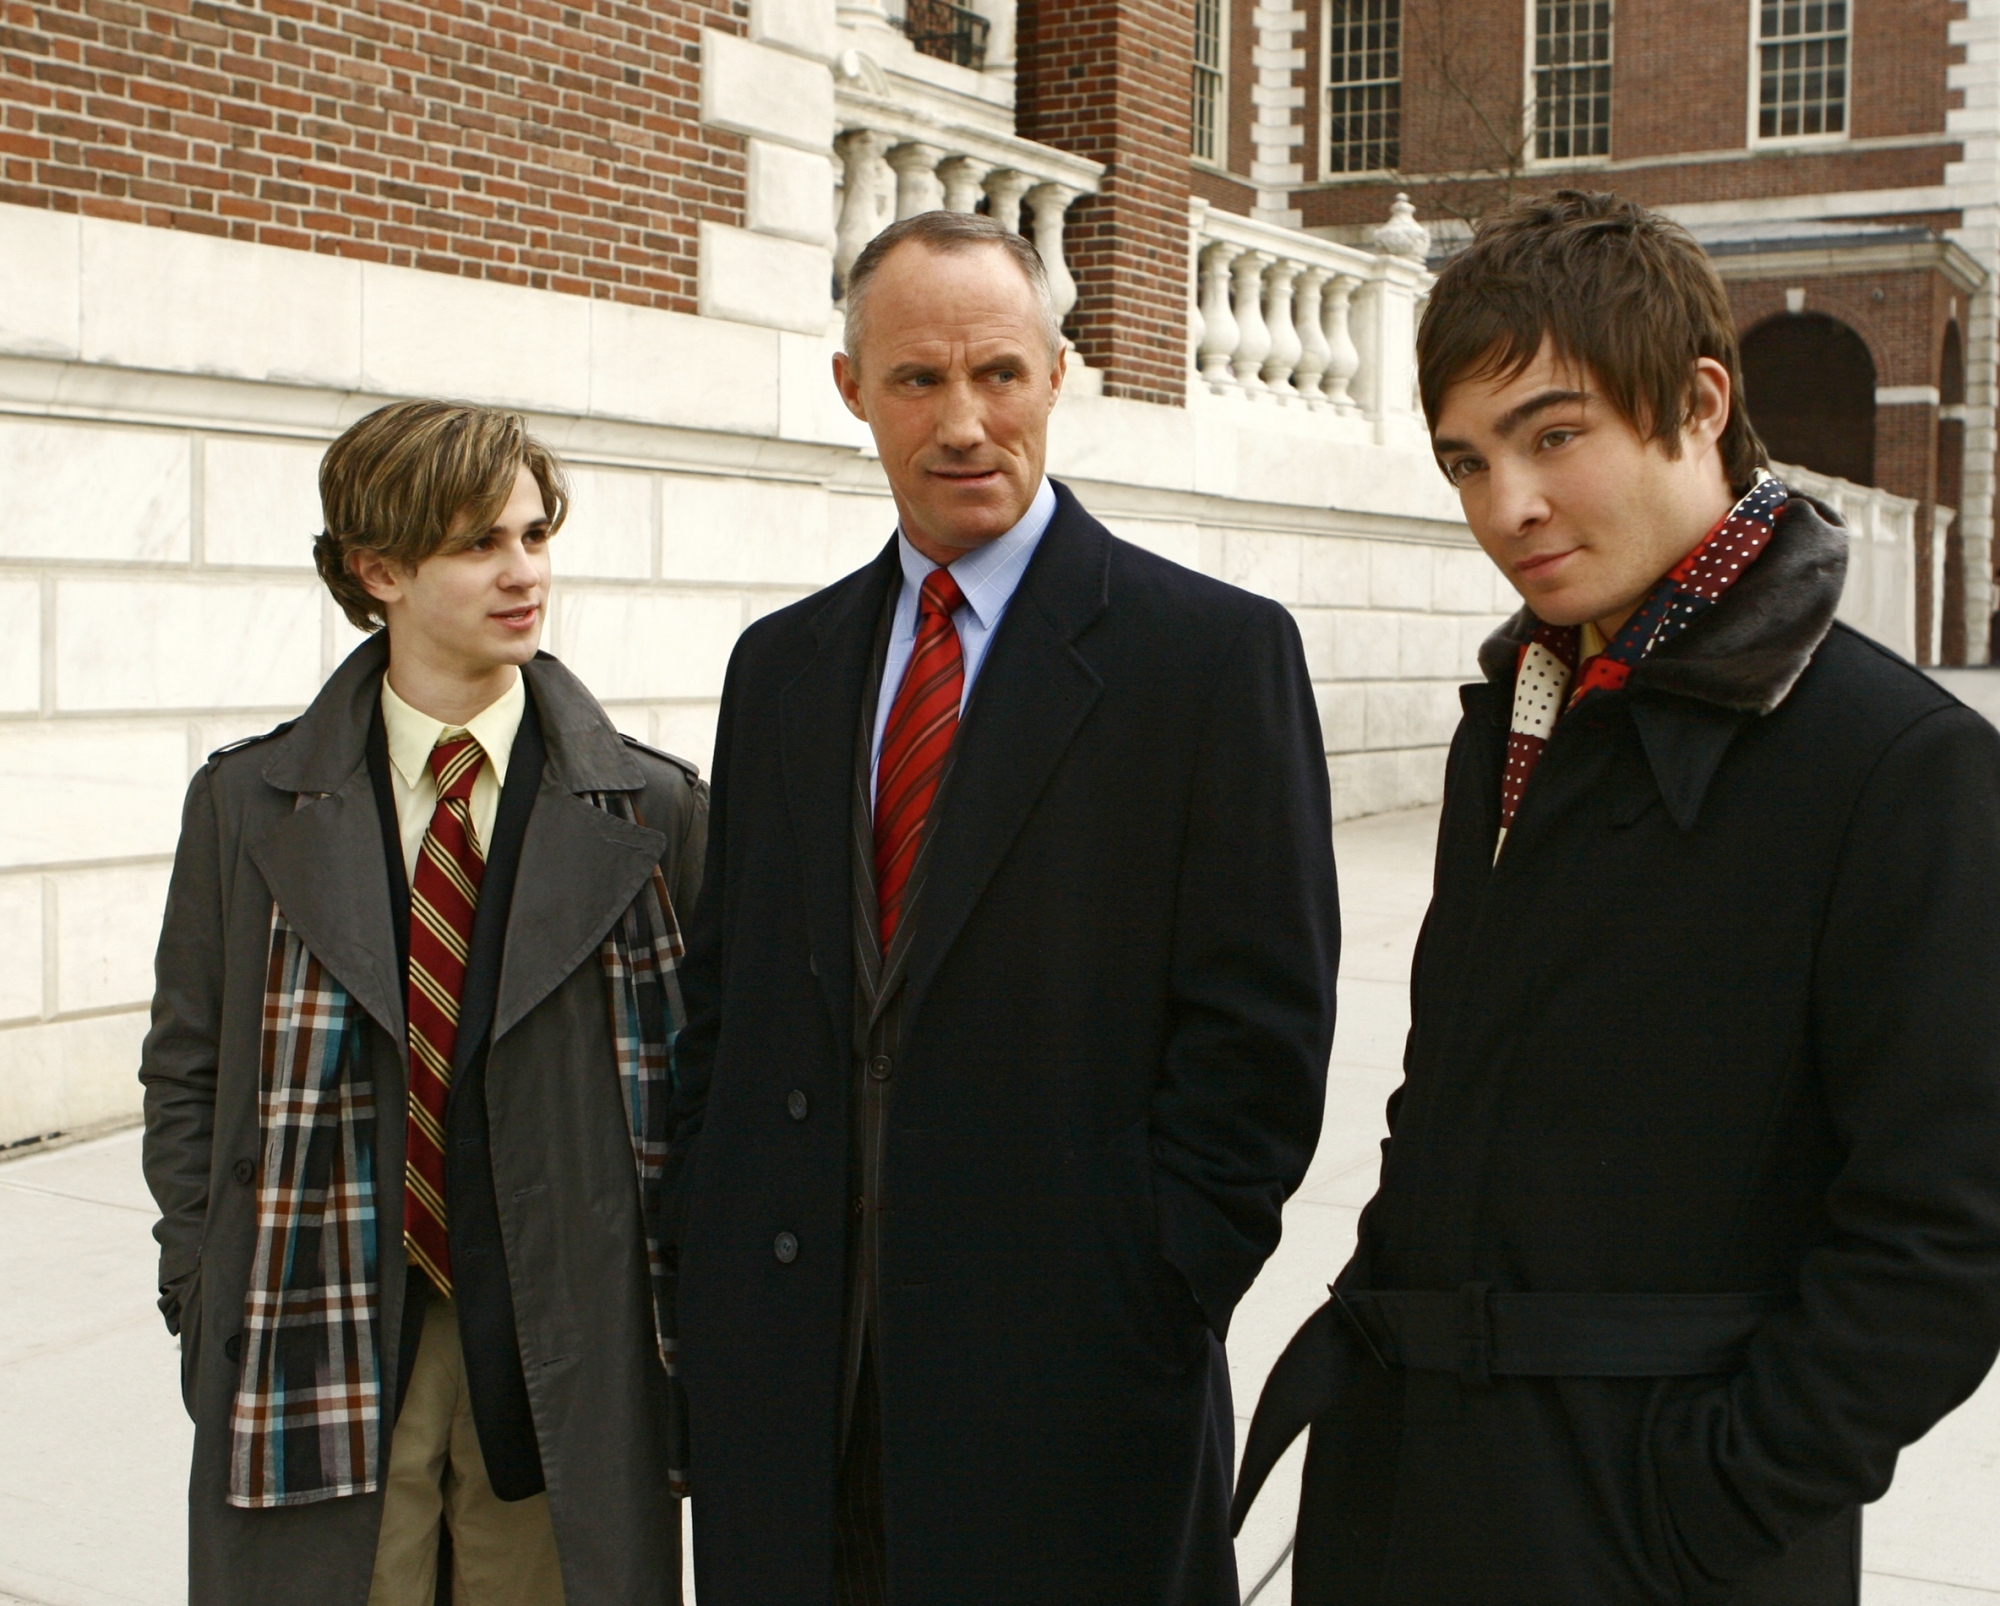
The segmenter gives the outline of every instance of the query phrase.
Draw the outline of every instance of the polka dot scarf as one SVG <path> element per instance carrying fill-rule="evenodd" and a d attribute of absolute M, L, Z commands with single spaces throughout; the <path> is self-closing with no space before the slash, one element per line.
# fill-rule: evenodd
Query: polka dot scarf
<path fill-rule="evenodd" d="M 1636 665 L 1712 607 L 1766 547 L 1790 492 L 1780 481 L 1766 474 L 1682 561 L 1670 570 L 1610 642 L 1593 655 L 1584 652 L 1584 626 L 1557 627 L 1540 621 L 1519 656 L 1502 789 L 1501 822 L 1494 858 L 1496 863 L 1526 788 L 1560 716 L 1594 693 L 1624 686 Z"/>

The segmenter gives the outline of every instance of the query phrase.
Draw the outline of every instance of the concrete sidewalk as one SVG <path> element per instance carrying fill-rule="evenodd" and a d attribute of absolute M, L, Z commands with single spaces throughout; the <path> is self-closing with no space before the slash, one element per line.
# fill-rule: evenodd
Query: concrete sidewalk
<path fill-rule="evenodd" d="M 185 1600 L 184 1496 L 191 1432 L 179 1402 L 176 1348 L 153 1310 L 152 1206 L 139 1173 L 137 1133 L 128 1132 L 0 1165 L 0 1510 L 0 1606 L 180 1606 Z M 1288 1208 L 1284 1243 L 1238 1312 L 1230 1341 L 1240 1440 L 1265 1373 L 1299 1323 L 1317 1307 L 1351 1247 L 1356 1216 L 1373 1189 L 1384 1104 L 1399 1076 L 1409 958 L 1428 892 L 1435 810 L 1354 821 L 1337 829 L 1345 936 L 1339 1020 L 1322 1142 L 1307 1181 Z M 1867 1515 L 1868 1606 L 2000 1606 L 2000 1384 L 1992 1383 L 1905 1457 L 1893 1492 Z M 1289 1601 L 1288 1549 L 1302 1447 L 1296 1445 L 1265 1490 L 1238 1547 L 1245 1597 L 1267 1606 Z"/>

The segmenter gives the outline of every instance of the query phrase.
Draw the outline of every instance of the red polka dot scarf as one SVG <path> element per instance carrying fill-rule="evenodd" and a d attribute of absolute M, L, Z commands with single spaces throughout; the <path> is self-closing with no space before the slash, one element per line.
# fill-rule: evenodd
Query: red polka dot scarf
<path fill-rule="evenodd" d="M 1665 576 L 1602 651 L 1581 660 L 1582 626 L 1557 627 L 1540 621 L 1519 656 L 1502 789 L 1500 830 L 1495 850 L 1496 863 L 1527 786 L 1559 717 L 1594 693 L 1623 687 L 1637 664 L 1711 608 L 1765 549 L 1790 493 L 1780 481 L 1767 475 L 1754 485 L 1694 549 Z"/>

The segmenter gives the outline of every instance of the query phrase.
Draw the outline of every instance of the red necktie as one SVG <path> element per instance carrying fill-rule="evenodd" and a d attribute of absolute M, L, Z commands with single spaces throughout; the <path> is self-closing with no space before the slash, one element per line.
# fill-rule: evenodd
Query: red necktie
<path fill-rule="evenodd" d="M 951 616 L 965 599 L 947 569 L 939 568 L 928 576 L 921 587 L 915 645 L 889 716 L 878 761 L 874 821 L 877 890 L 882 950 L 886 956 L 900 918 L 903 894 L 919 849 L 923 829 L 958 722 L 964 679 L 963 651 Z"/>
<path fill-rule="evenodd" d="M 429 763 L 438 787 L 438 801 L 421 847 L 412 883 L 407 1014 L 410 1053 L 404 1242 L 409 1257 L 448 1298 L 452 1291 L 445 1196 L 445 1120 L 468 952 L 484 862 L 470 819 L 470 793 L 486 756 L 474 738 L 464 735 L 435 745 Z"/>

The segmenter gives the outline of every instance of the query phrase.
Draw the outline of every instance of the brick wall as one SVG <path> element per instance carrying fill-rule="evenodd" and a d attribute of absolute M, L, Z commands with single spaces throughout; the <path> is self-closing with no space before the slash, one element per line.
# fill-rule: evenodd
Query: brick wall
<path fill-rule="evenodd" d="M 1617 9 L 1614 31 L 1612 154 L 1617 158 L 1630 158 L 1743 147 L 1747 129 L 1749 21 L 1743 0 L 1678 0 L 1672 5 L 1635 5 L 1628 2 Z"/>
<path fill-rule="evenodd" d="M 1070 212 L 1065 250 L 1081 294 L 1067 327 L 1085 360 L 1106 372 L 1106 394 L 1175 406 L 1184 402 L 1187 362 L 1190 71 L 1193 37 L 1191 0 L 1020 0 L 1017 25 L 1017 131 L 1023 136 L 1109 164 L 1101 194 L 1079 200 Z M 1248 95 L 1248 84 L 1231 83 L 1232 102 Z"/>
<path fill-rule="evenodd" d="M 610 0 L 402 3 L 398 0 L 137 0 L 0 0 L 0 200 L 685 311 L 694 311 L 699 222 L 742 222 L 744 142 L 698 125 L 700 29 L 744 30 L 744 0 Z"/>

